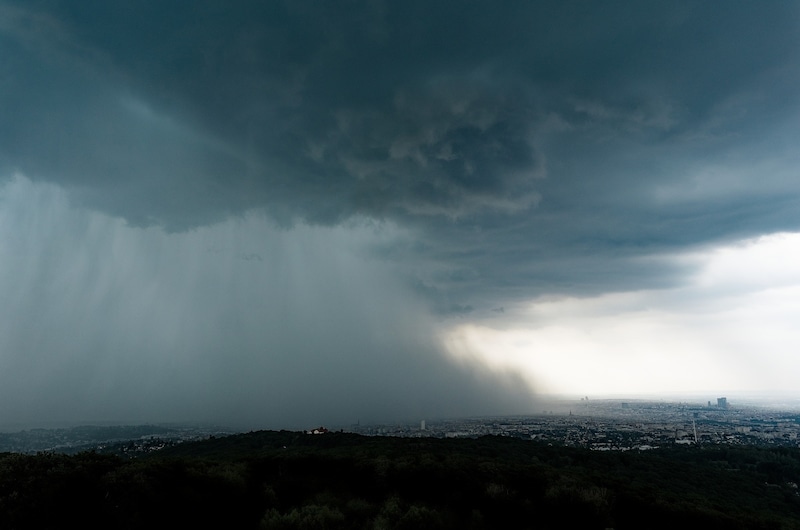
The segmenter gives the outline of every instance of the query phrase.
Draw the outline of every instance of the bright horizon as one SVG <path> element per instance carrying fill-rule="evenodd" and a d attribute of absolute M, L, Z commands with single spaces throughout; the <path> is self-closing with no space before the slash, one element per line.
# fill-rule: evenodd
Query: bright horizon
<path fill-rule="evenodd" d="M 755 392 L 800 398 L 794 375 L 800 372 L 800 358 L 795 353 L 800 340 L 800 267 L 800 234 L 781 233 L 702 250 L 691 250 L 684 255 L 660 257 L 664 260 L 689 263 L 695 270 L 683 285 L 663 289 L 613 293 L 584 298 L 547 296 L 508 311 L 495 323 L 457 325 L 445 336 L 454 355 L 471 355 L 497 369 L 507 369 L 524 374 L 533 387 L 558 393 L 611 395 L 719 392 Z"/>

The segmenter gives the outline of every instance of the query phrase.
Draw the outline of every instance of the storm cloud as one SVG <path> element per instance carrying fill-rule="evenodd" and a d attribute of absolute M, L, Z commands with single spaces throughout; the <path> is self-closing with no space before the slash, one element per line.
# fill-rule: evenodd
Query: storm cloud
<path fill-rule="evenodd" d="M 2 350 L 7 393 L 43 410 L 74 403 L 86 416 L 141 415 L 169 402 L 178 416 L 203 409 L 223 418 L 255 401 L 271 403 L 261 417 L 285 418 L 323 402 L 323 416 L 411 415 L 523 410 L 531 397 L 519 378 L 447 356 L 440 335 L 455 322 L 505 322 L 529 301 L 548 296 L 589 298 L 611 293 L 680 288 L 696 274 L 697 264 L 664 257 L 699 252 L 761 235 L 800 230 L 800 180 L 798 159 L 800 10 L 795 4 L 610 2 L 349 2 L 325 5 L 309 2 L 95 2 L 0 2 L 0 177 L 4 182 L 2 295 L 7 301 Z M 334 384 L 353 389 L 353 395 L 332 390 Z"/>

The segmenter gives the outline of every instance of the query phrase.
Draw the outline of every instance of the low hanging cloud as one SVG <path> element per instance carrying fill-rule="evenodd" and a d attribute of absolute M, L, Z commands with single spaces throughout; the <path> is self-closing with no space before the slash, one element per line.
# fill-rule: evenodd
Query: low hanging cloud
<path fill-rule="evenodd" d="M 256 401 L 275 417 L 311 410 L 321 395 L 336 394 L 319 409 L 333 415 L 421 414 L 426 407 L 448 412 L 522 407 L 529 390 L 489 372 L 484 364 L 460 366 L 442 350 L 440 338 L 455 323 L 511 322 L 514 308 L 546 295 L 584 299 L 690 285 L 699 264 L 664 258 L 767 234 L 800 230 L 800 184 L 796 143 L 800 113 L 800 8 L 794 4 L 748 5 L 579 5 L 561 2 L 472 2 L 456 7 L 413 0 L 396 4 L 361 0 L 329 7 L 310 2 L 169 3 L 147 0 L 134 4 L 0 0 L 0 180 L 4 184 L 2 298 L 12 300 L 3 338 L 6 383 L 42 414 L 75 405 L 73 417 L 145 414 L 160 405 L 166 417 L 203 409 L 208 417 L 229 415 Z M 7 374 L 31 373 L 30 385 Z"/>
<path fill-rule="evenodd" d="M 304 219 L 315 223 L 334 224 L 356 215 L 390 216 L 458 216 L 500 209 L 515 211 L 529 207 L 538 198 L 529 181 L 542 171 L 531 137 L 535 111 L 524 92 L 493 80 L 491 71 L 415 72 L 407 65 L 401 83 L 387 85 L 377 71 L 364 76 L 369 65 L 356 66 L 373 38 L 383 43 L 391 54 L 397 40 L 365 35 L 352 42 L 340 42 L 353 22 L 348 18 L 321 19 L 313 11 L 277 5 L 257 20 L 248 10 L 265 8 L 254 2 L 229 13 L 230 18 L 213 16 L 211 6 L 195 6 L 187 13 L 178 5 L 168 9 L 142 4 L 141 14 L 163 19 L 164 30 L 143 41 L 132 19 L 124 23 L 128 31 L 110 33 L 121 21 L 115 11 L 95 5 L 92 13 L 111 26 L 86 25 L 81 9 L 54 14 L 6 4 L 3 11 L 9 18 L 5 47 L 17 59 L 7 68 L 17 84 L 8 105 L 15 118 L 3 128 L 5 162 L 30 176 L 64 183 L 84 203 L 141 225 L 157 224 L 172 229 L 183 229 L 261 206 L 283 223 Z M 297 59 L 275 55 L 275 48 L 296 50 Z M 323 22 L 331 34 L 326 37 L 315 28 Z M 43 73 L 51 82 L 40 83 Z M 389 64 L 379 68 L 388 75 Z"/>
<path fill-rule="evenodd" d="M 752 163 L 793 151 L 781 139 L 798 111 L 796 92 L 797 8 L 785 5 L 766 10 L 739 6 L 720 11 L 709 6 L 626 8 L 590 6 L 578 11 L 551 4 L 513 3 L 501 9 L 481 1 L 453 10 L 419 1 L 393 5 L 357 1 L 346 7 L 322 7 L 299 2 L 244 2 L 221 10 L 213 1 L 184 6 L 142 1 L 133 9 L 96 1 L 76 5 L 5 1 L 0 33 L 6 83 L 1 104 L 6 118 L 0 130 L 0 161 L 8 170 L 64 185 L 76 201 L 139 225 L 184 230 L 259 207 L 284 225 L 301 220 L 332 226 L 360 214 L 428 227 L 444 222 L 457 224 L 459 237 L 473 225 L 489 225 L 498 216 L 530 221 L 538 232 L 568 230 L 560 239 L 590 236 L 593 229 L 611 232 L 633 216 L 645 224 L 636 234 L 656 241 L 656 224 L 668 223 L 674 210 L 652 201 L 651 188 L 683 181 L 711 164 L 742 171 L 730 162 L 738 152 Z M 747 194 L 748 187 L 722 203 L 723 211 Z M 765 177 L 786 189 L 787 177 Z M 573 236 L 565 222 L 581 230 Z"/>

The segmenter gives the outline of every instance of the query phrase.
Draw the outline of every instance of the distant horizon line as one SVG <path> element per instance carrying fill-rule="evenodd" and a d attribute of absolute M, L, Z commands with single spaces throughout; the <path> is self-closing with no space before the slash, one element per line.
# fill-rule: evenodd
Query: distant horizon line
<path fill-rule="evenodd" d="M 753 391 L 711 391 L 702 393 L 697 392 L 623 393 L 553 393 L 536 395 L 531 404 L 531 410 L 526 411 L 445 416 L 437 414 L 425 415 L 415 419 L 407 416 L 402 418 L 357 418 L 349 423 L 339 421 L 323 422 L 320 424 L 338 429 L 346 425 L 394 425 L 418 423 L 423 420 L 429 422 L 465 419 L 535 416 L 545 413 L 562 413 L 562 410 L 541 410 L 546 404 L 559 405 L 596 401 L 644 401 L 674 403 L 694 403 L 705 406 L 709 401 L 715 408 L 717 398 L 726 398 L 729 409 L 741 406 L 755 406 L 790 411 L 800 408 L 800 395 L 777 392 Z M 35 429 L 53 430 L 86 427 L 128 427 L 145 426 L 183 428 L 214 428 L 229 432 L 246 432 L 256 430 L 306 430 L 319 426 L 320 422 L 311 422 L 302 428 L 295 425 L 276 426 L 265 420 L 263 425 L 235 426 L 236 421 L 229 423 L 219 419 L 213 420 L 161 420 L 85 419 L 79 420 L 15 421 L 7 423 L 0 422 L 0 432 L 9 433 Z"/>

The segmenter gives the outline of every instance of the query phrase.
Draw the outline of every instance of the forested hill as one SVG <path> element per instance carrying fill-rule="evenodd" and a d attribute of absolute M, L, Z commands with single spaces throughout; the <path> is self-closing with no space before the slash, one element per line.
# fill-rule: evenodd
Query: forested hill
<path fill-rule="evenodd" d="M 454 439 L 367 437 L 344 433 L 310 434 L 262 431 L 178 445 L 141 458 L 127 459 L 97 453 L 20 455 L 0 454 L 0 528 L 182 528 L 195 527 L 287 529 L 386 528 L 687 528 L 800 528 L 800 450 L 789 448 L 732 447 L 681 447 L 641 452 L 597 452 L 502 437 Z"/>

